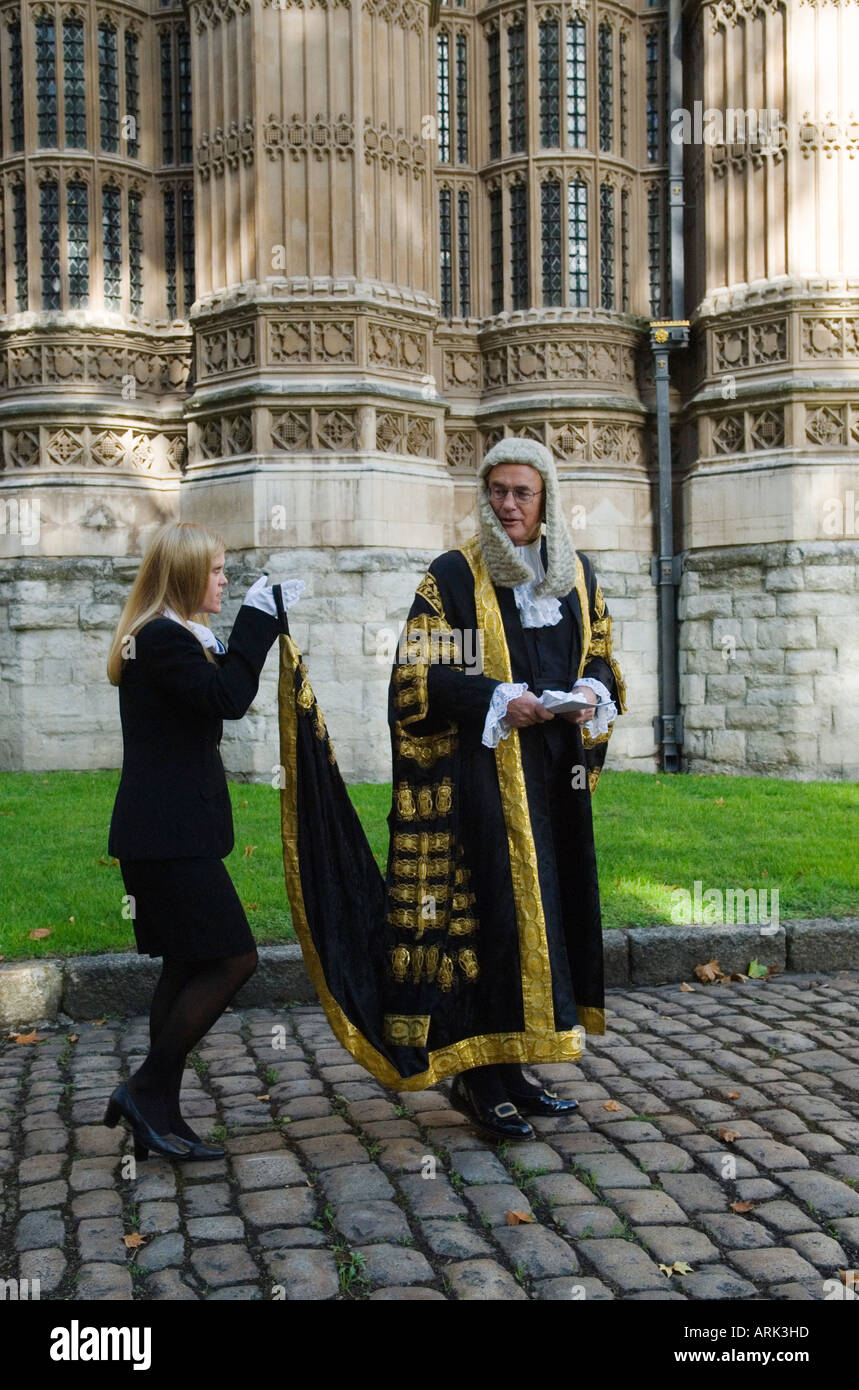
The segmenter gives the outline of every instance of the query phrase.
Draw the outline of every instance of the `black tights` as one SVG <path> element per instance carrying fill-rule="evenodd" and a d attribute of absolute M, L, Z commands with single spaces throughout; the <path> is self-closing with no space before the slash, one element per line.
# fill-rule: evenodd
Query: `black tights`
<path fill-rule="evenodd" d="M 539 1094 L 543 1088 L 526 1077 L 520 1065 L 516 1064 L 494 1064 L 470 1069 L 463 1074 L 463 1079 L 467 1081 L 483 1102 L 492 1106 L 511 1100 L 511 1092 L 516 1092 L 521 1095 L 530 1093 Z"/>
<path fill-rule="evenodd" d="M 179 1105 L 181 1082 L 187 1055 L 206 1034 L 257 967 L 257 951 L 253 950 L 240 956 L 190 962 L 164 957 L 162 972 L 153 996 L 150 1012 L 150 1051 L 139 1069 L 129 1081 L 129 1088 L 143 1116 L 159 1134 L 172 1133 L 180 1137 L 197 1140 L 197 1136 L 181 1117 Z"/>

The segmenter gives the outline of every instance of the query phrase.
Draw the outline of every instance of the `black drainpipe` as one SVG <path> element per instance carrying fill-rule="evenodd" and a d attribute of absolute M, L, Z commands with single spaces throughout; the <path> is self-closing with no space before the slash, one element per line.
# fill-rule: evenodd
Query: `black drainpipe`
<path fill-rule="evenodd" d="M 676 635 L 676 598 L 681 572 L 681 556 L 674 554 L 669 387 L 669 353 L 689 346 L 689 322 L 685 318 L 683 217 L 684 205 L 683 144 L 672 141 L 666 129 L 669 158 L 669 259 L 671 283 L 671 318 L 650 322 L 650 345 L 653 352 L 656 392 L 659 516 L 659 549 L 651 564 L 651 579 L 659 588 L 659 682 L 660 712 L 653 721 L 655 741 L 662 746 L 662 767 L 667 774 L 680 771 L 680 751 L 683 740 L 683 721 L 678 706 Z M 681 0 L 669 0 L 668 32 L 669 48 L 669 113 L 682 107 L 683 97 Z"/>

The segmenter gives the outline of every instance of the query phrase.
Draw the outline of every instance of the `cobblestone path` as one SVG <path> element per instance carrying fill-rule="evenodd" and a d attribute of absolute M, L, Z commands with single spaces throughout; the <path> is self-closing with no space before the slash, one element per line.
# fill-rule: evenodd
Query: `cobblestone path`
<path fill-rule="evenodd" d="M 806 1300 L 832 1297 L 830 1281 L 859 1263 L 859 972 L 682 989 L 677 985 L 608 994 L 608 1035 L 589 1038 L 582 1063 L 536 1068 L 560 1095 L 580 1100 L 578 1112 L 564 1121 L 536 1119 L 537 1141 L 496 1147 L 478 1138 L 448 1102 L 447 1086 L 401 1095 L 381 1087 L 336 1043 L 320 1008 L 228 1012 L 205 1040 L 184 1078 L 183 1108 L 194 1127 L 226 1138 L 226 1160 L 174 1166 L 156 1159 L 133 1167 L 128 1131 L 100 1124 L 107 1097 L 147 1046 L 146 1018 L 44 1028 L 41 1043 L 3 1042 L 0 1052 L 0 1278 L 39 1279 L 41 1299 L 168 1300 L 230 1299 L 690 1299 Z M 144 1240 L 128 1249 L 123 1238 L 136 1231 Z M 514 1211 L 534 1218 L 510 1225 Z M 659 1269 L 687 1263 L 690 1273 Z"/>

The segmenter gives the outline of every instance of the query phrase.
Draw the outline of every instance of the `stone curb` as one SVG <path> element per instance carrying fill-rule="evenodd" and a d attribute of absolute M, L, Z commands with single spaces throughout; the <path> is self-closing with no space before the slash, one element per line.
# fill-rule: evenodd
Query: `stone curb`
<path fill-rule="evenodd" d="M 604 933 L 606 987 L 630 988 L 694 980 L 694 967 L 715 957 L 725 973 L 745 972 L 753 958 L 782 972 L 813 973 L 859 968 L 859 917 L 840 919 L 797 919 L 784 922 L 775 932 L 752 926 L 681 926 L 610 930 Z M 129 951 L 89 956 L 0 964 L 0 1027 L 57 1019 L 58 1013 L 81 1021 L 105 1015 L 128 1016 L 147 1012 L 161 963 Z M 236 1006 L 271 1008 L 290 1003 L 318 1002 L 298 945 L 260 947 L 258 971 L 236 998 Z"/>

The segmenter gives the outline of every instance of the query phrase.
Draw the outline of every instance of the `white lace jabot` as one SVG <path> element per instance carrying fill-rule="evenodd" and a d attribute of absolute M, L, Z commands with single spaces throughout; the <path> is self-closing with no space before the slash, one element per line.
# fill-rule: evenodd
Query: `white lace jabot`
<path fill-rule="evenodd" d="M 545 577 L 546 572 L 542 561 L 539 536 L 534 542 L 517 548 L 518 555 L 532 572 L 533 579 L 514 587 L 514 596 L 523 627 L 532 628 L 555 625 L 561 621 L 562 614 L 559 600 L 552 595 L 538 597 L 534 593 L 534 589 Z"/>

